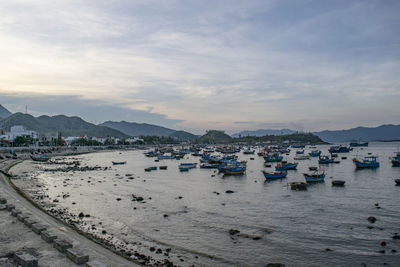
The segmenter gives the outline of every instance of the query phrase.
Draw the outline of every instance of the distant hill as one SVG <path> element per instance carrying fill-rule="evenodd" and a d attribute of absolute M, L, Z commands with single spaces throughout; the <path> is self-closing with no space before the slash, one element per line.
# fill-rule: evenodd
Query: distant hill
<path fill-rule="evenodd" d="M 239 143 L 251 143 L 270 142 L 274 143 L 281 144 L 284 142 L 290 142 L 287 144 L 324 144 L 325 142 L 323 141 L 317 136 L 311 133 L 292 133 L 294 134 L 282 135 L 269 135 L 260 137 L 252 136 L 246 136 L 234 139 L 234 142 Z"/>
<path fill-rule="evenodd" d="M 200 137 L 196 140 L 197 143 L 204 144 L 224 144 L 232 142 L 233 139 L 223 131 L 212 130 L 208 130 L 206 134 Z"/>
<path fill-rule="evenodd" d="M 13 114 L 0 104 L 0 119 L 3 119 L 8 117 Z"/>
<path fill-rule="evenodd" d="M 331 131 L 327 130 L 319 132 L 315 132 L 313 133 L 323 140 L 327 142 L 349 142 L 353 140 L 362 141 L 389 141 L 400 140 L 400 125 L 383 125 L 378 127 L 359 127 L 346 130 Z"/>
<path fill-rule="evenodd" d="M 286 135 L 296 133 L 299 131 L 296 131 L 288 129 L 282 129 L 278 130 L 270 129 L 259 129 L 257 130 L 250 131 L 248 130 L 239 132 L 239 133 L 232 134 L 231 136 L 235 138 L 239 137 L 250 136 L 256 136 L 258 137 L 270 135 Z"/>
<path fill-rule="evenodd" d="M 52 116 L 54 117 L 46 116 L 34 117 L 28 114 L 16 113 L 0 121 L 0 128 L 9 131 L 11 126 L 19 125 L 23 125 L 26 129 L 35 131 L 42 135 L 51 136 L 56 136 L 58 132 L 61 132 L 63 136 L 75 136 L 86 135 L 92 137 L 105 137 L 109 136 L 121 138 L 127 138 L 127 135 L 119 131 L 103 126 L 98 126 L 87 122 L 78 117 L 69 117 L 62 115 Z"/>
<path fill-rule="evenodd" d="M 119 131 L 125 134 L 132 136 L 151 136 L 166 137 L 170 137 L 181 140 L 195 140 L 198 136 L 192 134 L 184 131 L 179 131 L 172 129 L 160 126 L 150 124 L 121 121 L 121 122 L 108 121 L 101 124 L 102 125 Z"/>

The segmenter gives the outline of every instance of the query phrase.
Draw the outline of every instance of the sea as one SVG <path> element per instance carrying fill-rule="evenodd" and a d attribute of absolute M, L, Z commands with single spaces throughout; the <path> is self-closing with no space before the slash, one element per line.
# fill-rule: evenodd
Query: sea
<path fill-rule="evenodd" d="M 284 155 L 284 160 L 299 163 L 297 170 L 290 170 L 286 179 L 266 182 L 261 170 L 273 171 L 275 164 L 267 168 L 262 157 L 237 153 L 239 160 L 247 160 L 247 170 L 245 175 L 235 176 L 224 176 L 215 170 L 195 168 L 185 172 L 179 172 L 178 165 L 183 162 L 199 162 L 199 157 L 188 155 L 180 160 L 161 160 L 155 163 L 155 158 L 144 157 L 145 150 L 126 150 L 94 153 L 63 158 L 70 161 L 79 160 L 82 166 L 101 166 L 102 169 L 83 172 L 42 171 L 46 168 L 55 168 L 60 166 L 42 164 L 35 177 L 45 185 L 50 200 L 58 199 L 58 205 L 75 214 L 90 214 L 85 223 L 87 230 L 100 235 L 103 229 L 114 240 L 123 242 L 126 246 L 161 260 L 168 257 L 178 266 L 265 266 L 269 263 L 281 263 L 287 266 L 365 266 L 400 266 L 400 240 L 392 238 L 400 231 L 400 186 L 395 186 L 395 179 L 400 178 L 400 167 L 392 167 L 391 158 L 397 152 L 400 142 L 373 142 L 367 147 L 354 148 L 350 153 L 340 153 L 337 159 L 340 163 L 319 166 L 317 158 L 295 161 L 296 149 L 291 149 L 290 155 Z M 294 191 L 290 189 L 289 182 L 304 182 L 303 173 L 309 173 L 309 166 L 317 166 L 325 169 L 326 175 L 325 182 L 308 185 L 307 191 Z M 352 158 L 361 158 L 370 155 L 378 156 L 380 168 L 356 170 Z M 315 148 L 305 147 L 305 154 L 315 149 L 321 150 L 323 155 L 328 155 L 329 145 L 320 145 Z M 345 187 L 332 187 L 331 180 L 345 180 Z M 126 165 L 112 165 L 112 161 L 126 161 Z M 146 172 L 145 168 L 156 166 L 157 170 Z M 373 224 L 368 219 L 371 215 L 377 219 Z M 143 197 L 143 201 L 134 201 L 138 196 Z M 158 166 L 167 166 L 167 170 L 160 170 Z M 97 225 L 96 230 L 91 229 L 91 225 Z"/>

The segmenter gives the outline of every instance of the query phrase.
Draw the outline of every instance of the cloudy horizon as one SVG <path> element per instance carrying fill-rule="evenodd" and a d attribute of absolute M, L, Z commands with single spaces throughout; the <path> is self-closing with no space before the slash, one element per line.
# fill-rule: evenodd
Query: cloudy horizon
<path fill-rule="evenodd" d="M 24 112 L 26 104 L 31 115 L 77 115 L 90 122 L 119 121 L 145 122 L 202 134 L 206 129 L 220 129 L 232 134 L 244 130 L 289 128 L 296 130 L 312 131 L 345 129 L 360 126 L 376 126 L 384 124 L 400 124 L 400 16 L 400 1 L 160 1 L 1 1 L 0 6 L 0 69 L 0 104 L 14 112 Z"/>

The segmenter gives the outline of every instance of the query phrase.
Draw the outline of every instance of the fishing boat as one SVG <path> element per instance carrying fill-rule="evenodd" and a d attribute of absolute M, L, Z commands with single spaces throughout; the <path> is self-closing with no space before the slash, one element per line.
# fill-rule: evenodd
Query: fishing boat
<path fill-rule="evenodd" d="M 364 159 L 363 160 L 359 160 L 355 158 L 353 160 L 354 164 L 355 164 L 357 169 L 370 168 L 378 168 L 380 165 L 378 161 L 377 163 L 377 157 L 373 156 L 367 156 L 369 157 L 364 157 Z"/>
<path fill-rule="evenodd" d="M 246 169 L 246 167 L 240 166 L 228 166 L 223 168 L 222 167 L 221 172 L 225 175 L 243 175 L 245 173 Z"/>
<path fill-rule="evenodd" d="M 397 152 L 396 156 L 392 158 L 392 167 L 400 167 L 400 152 Z"/>
<path fill-rule="evenodd" d="M 255 152 L 255 150 L 254 150 L 246 149 L 248 150 L 245 150 L 244 149 L 243 154 L 254 154 Z"/>
<path fill-rule="evenodd" d="M 208 163 L 204 163 L 200 165 L 200 168 L 207 169 L 217 169 L 219 166 L 219 164 L 212 164 Z"/>
<path fill-rule="evenodd" d="M 297 150 L 296 153 L 297 155 L 304 154 L 304 150 Z"/>
<path fill-rule="evenodd" d="M 262 171 L 262 173 L 263 173 L 266 180 L 268 180 L 281 179 L 286 178 L 287 174 L 287 171 L 271 172 Z"/>
<path fill-rule="evenodd" d="M 291 190 L 302 191 L 307 190 L 307 183 L 301 182 L 294 182 L 290 183 L 290 186 Z"/>
<path fill-rule="evenodd" d="M 280 155 L 275 153 L 276 154 L 269 154 L 266 156 L 264 156 L 265 163 L 266 162 L 279 162 L 283 160 L 283 156 Z"/>
<path fill-rule="evenodd" d="M 294 160 L 309 160 L 310 158 L 310 156 L 308 155 L 302 155 L 294 157 Z"/>
<path fill-rule="evenodd" d="M 330 147 L 328 151 L 332 154 L 333 153 L 348 153 L 350 152 L 350 148 L 345 146 L 333 146 L 331 147 Z"/>
<path fill-rule="evenodd" d="M 312 182 L 320 182 L 324 181 L 325 176 L 325 172 L 323 171 L 316 171 L 311 174 L 305 173 L 303 173 L 303 174 L 307 183 Z"/>
<path fill-rule="evenodd" d="M 112 164 L 115 165 L 122 165 L 126 164 L 126 161 L 112 161 Z"/>
<path fill-rule="evenodd" d="M 312 166 L 310 166 L 309 169 L 310 171 L 314 171 L 318 170 L 318 167 Z"/>
<path fill-rule="evenodd" d="M 176 157 L 176 155 L 158 155 L 157 158 L 159 160 L 171 159 L 175 159 Z"/>
<path fill-rule="evenodd" d="M 368 142 L 363 142 L 365 143 L 353 141 L 348 145 L 351 147 L 368 147 L 369 142 L 368 144 Z"/>
<path fill-rule="evenodd" d="M 160 166 L 159 169 L 162 170 L 166 170 L 167 168 L 167 166 Z"/>
<path fill-rule="evenodd" d="M 313 150 L 308 154 L 312 157 L 319 157 L 321 155 L 321 151 L 319 150 Z"/>
<path fill-rule="evenodd" d="M 332 182 L 332 186 L 344 186 L 345 185 L 345 181 L 341 180 L 333 180 Z"/>
<path fill-rule="evenodd" d="M 189 170 L 189 168 L 185 167 L 179 167 L 179 171 L 182 172 L 188 172 Z"/>
<path fill-rule="evenodd" d="M 190 169 L 195 168 L 197 167 L 197 163 L 180 163 L 179 168 L 188 168 Z"/>
<path fill-rule="evenodd" d="M 45 155 L 41 155 L 38 157 L 31 156 L 31 158 L 33 161 L 42 162 L 47 162 L 49 159 L 49 157 Z"/>
<path fill-rule="evenodd" d="M 329 156 L 320 156 L 319 159 L 319 164 L 327 164 L 334 163 L 334 160 L 333 159 L 328 157 Z"/>
<path fill-rule="evenodd" d="M 284 164 L 277 164 L 277 166 L 275 166 L 275 169 L 278 171 L 292 170 L 296 170 L 298 165 L 298 163 L 288 163 Z"/>

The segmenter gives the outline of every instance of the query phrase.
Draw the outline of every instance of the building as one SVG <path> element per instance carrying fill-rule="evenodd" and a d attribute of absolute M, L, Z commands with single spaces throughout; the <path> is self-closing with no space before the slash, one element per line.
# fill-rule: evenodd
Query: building
<path fill-rule="evenodd" d="M 9 141 L 14 141 L 15 138 L 20 136 L 25 137 L 29 137 L 33 139 L 37 139 L 38 137 L 38 136 L 37 132 L 31 130 L 27 130 L 21 125 L 16 125 L 18 126 L 13 126 L 10 128 L 10 132 L 6 132 L 0 136 L 0 140 L 1 139 Z"/>

